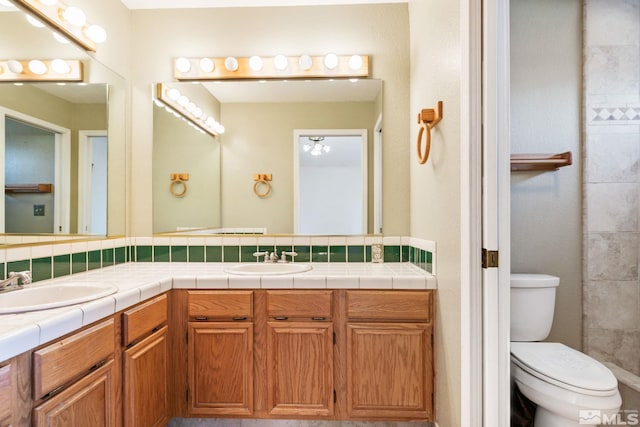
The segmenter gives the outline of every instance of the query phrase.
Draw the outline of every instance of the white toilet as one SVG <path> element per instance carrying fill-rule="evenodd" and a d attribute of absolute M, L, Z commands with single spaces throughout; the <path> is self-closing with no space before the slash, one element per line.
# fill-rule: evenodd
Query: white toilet
<path fill-rule="evenodd" d="M 615 376 L 604 365 L 582 353 L 559 343 L 535 342 L 546 339 L 550 331 L 553 320 L 556 288 L 559 284 L 559 277 L 537 274 L 511 274 L 511 376 L 524 396 L 536 404 L 535 427 L 576 427 L 591 424 L 600 424 L 604 418 L 608 419 L 620 409 L 621 399 Z"/>

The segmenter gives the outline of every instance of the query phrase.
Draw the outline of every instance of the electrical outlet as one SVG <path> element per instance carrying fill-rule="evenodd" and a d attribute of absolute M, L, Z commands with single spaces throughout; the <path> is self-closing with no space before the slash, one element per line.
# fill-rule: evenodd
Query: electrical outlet
<path fill-rule="evenodd" d="M 36 204 L 34 205 L 33 206 L 33 215 L 36 216 L 45 216 L 45 205 L 43 204 Z"/>
<path fill-rule="evenodd" d="M 383 244 L 372 244 L 371 247 L 371 262 L 376 263 L 382 263 L 384 260 L 384 251 Z"/>

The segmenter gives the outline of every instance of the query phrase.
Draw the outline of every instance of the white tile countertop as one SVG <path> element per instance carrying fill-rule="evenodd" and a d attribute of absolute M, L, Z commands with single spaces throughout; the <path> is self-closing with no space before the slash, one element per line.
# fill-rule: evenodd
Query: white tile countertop
<path fill-rule="evenodd" d="M 313 268 L 307 272 L 289 275 L 259 276 L 242 276 L 226 273 L 224 269 L 238 264 L 224 263 L 127 263 L 39 282 L 31 286 L 50 286 L 58 284 L 79 282 L 100 284 L 111 283 L 119 289 L 115 294 L 81 304 L 58 308 L 24 313 L 0 315 L 0 362 L 20 354 L 159 294 L 171 289 L 385 289 L 423 290 L 436 288 L 436 277 L 409 263 L 311 263 Z"/>

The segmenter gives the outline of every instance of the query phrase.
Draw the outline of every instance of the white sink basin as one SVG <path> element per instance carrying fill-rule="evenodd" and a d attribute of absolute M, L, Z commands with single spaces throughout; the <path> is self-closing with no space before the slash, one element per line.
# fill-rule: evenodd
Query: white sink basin
<path fill-rule="evenodd" d="M 241 264 L 225 268 L 225 272 L 238 275 L 283 275 L 300 273 L 311 270 L 312 266 L 308 264 L 298 263 L 266 263 L 262 262 L 260 263 L 253 263 Z"/>
<path fill-rule="evenodd" d="M 113 294 L 118 290 L 115 286 L 109 284 L 91 283 L 74 283 L 69 284 L 38 286 L 26 287 L 22 289 L 0 293 L 0 314 L 18 313 L 41 310 L 66 306 L 86 302 Z"/>

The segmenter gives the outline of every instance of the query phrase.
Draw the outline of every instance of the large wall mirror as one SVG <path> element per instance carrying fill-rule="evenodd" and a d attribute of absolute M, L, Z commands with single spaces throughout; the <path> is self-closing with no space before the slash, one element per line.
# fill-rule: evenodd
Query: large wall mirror
<path fill-rule="evenodd" d="M 178 89 L 225 126 L 224 134 L 214 137 L 203 134 L 161 107 L 154 108 L 153 183 L 153 233 L 222 233 L 315 234 L 314 231 L 300 229 L 296 212 L 300 176 L 295 169 L 301 165 L 314 168 L 313 182 L 303 188 L 323 188 L 325 194 L 332 192 L 338 201 L 342 190 L 353 186 L 335 179 L 339 168 L 351 168 L 349 175 L 363 191 L 363 204 L 358 213 L 363 219 L 352 234 L 379 233 L 381 188 L 375 183 L 381 181 L 382 80 L 362 79 L 357 81 L 335 80 L 239 82 L 165 83 Z M 357 155 L 357 161 L 362 162 L 357 168 L 347 159 L 340 156 L 353 150 L 323 150 L 320 156 L 311 147 L 306 151 L 294 141 L 301 136 L 331 138 L 354 133 L 364 136 L 362 155 Z M 171 177 L 177 174 L 188 175 L 185 194 L 173 195 Z M 270 177 L 268 195 L 263 183 L 256 187 L 255 177 L 261 175 Z M 324 227 L 321 234 L 351 234 L 342 228 L 328 229 Z M 348 206 L 334 205 L 335 216 L 339 218 L 341 209 L 348 210 Z"/>
<path fill-rule="evenodd" d="M 83 62 L 85 75 L 84 82 L 79 84 L 26 83 L 22 84 L 0 83 L 0 150 L 3 160 L 0 164 L 0 183 L 6 192 L 0 203 L 0 243 L 9 244 L 101 236 L 125 235 L 126 172 L 125 163 L 126 156 L 125 105 L 126 82 L 123 78 L 74 45 L 61 43 L 55 40 L 50 29 L 34 27 L 28 23 L 23 13 L 0 6 L 0 58 L 5 59 L 79 59 Z"/>

